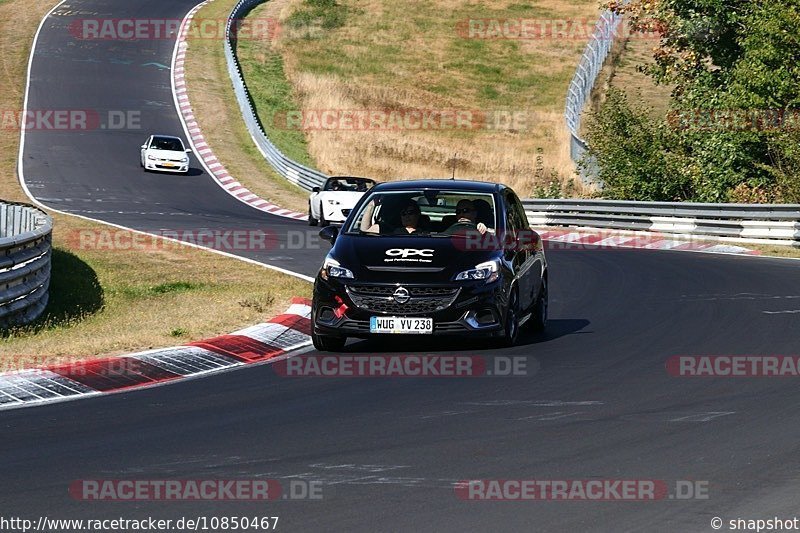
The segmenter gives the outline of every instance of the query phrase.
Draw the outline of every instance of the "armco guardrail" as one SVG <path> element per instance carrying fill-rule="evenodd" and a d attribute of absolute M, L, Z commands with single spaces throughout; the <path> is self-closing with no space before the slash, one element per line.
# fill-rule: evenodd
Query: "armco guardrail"
<path fill-rule="evenodd" d="M 12 203 L 0 203 L 0 328 L 27 323 L 37 318 L 43 311 L 47 304 L 51 265 L 51 250 L 52 218 L 38 209 L 29 205 Z"/>
<path fill-rule="evenodd" d="M 717 204 L 670 202 L 651 202 L 599 200 L 553 199 L 523 200 L 530 223 L 535 226 L 578 226 L 622 230 L 635 230 L 742 241 L 800 246 L 800 204 Z"/>
<path fill-rule="evenodd" d="M 291 182 L 307 190 L 311 190 L 315 186 L 321 186 L 327 177 L 325 174 L 300 164 L 285 156 L 268 138 L 257 116 L 236 55 L 236 30 L 239 26 L 242 18 L 257 5 L 267 0 L 241 0 L 233 9 L 227 23 L 225 45 L 225 53 L 230 77 L 232 81 L 236 98 L 248 130 L 257 146 L 265 158 L 278 173 Z"/>
<path fill-rule="evenodd" d="M 581 113 L 590 96 L 598 75 L 613 45 L 613 40 L 622 17 L 606 10 L 599 19 L 581 58 L 578 68 L 569 86 L 565 109 L 565 121 L 570 134 L 570 151 L 571 157 L 576 163 L 582 159 L 588 148 L 586 142 L 580 137 Z M 594 182 L 598 173 L 596 168 L 583 168 L 580 173 L 584 182 Z"/>

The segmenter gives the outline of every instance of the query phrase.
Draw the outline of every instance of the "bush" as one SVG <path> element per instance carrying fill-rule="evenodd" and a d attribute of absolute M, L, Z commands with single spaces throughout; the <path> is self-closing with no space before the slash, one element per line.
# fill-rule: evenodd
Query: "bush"
<path fill-rule="evenodd" d="M 585 168 L 589 163 L 589 158 L 594 159 L 600 168 L 600 178 L 604 185 L 603 196 L 608 198 L 655 201 L 678 201 L 691 199 L 694 195 L 692 184 L 693 169 L 679 147 L 675 133 L 665 121 L 660 122 L 651 118 L 646 109 L 630 105 L 624 93 L 617 89 L 611 88 L 600 110 L 589 117 L 586 136 L 590 149 L 581 165 Z"/>

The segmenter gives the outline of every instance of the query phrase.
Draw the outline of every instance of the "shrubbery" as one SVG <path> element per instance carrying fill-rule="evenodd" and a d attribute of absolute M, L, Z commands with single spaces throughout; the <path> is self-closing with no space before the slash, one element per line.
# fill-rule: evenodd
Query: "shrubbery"
<path fill-rule="evenodd" d="M 675 86 L 668 116 L 657 120 L 648 109 L 630 103 L 621 92 L 612 90 L 603 106 L 588 122 L 589 155 L 598 161 L 607 197 L 646 200 L 800 202 L 800 61 L 800 0 L 708 0 L 701 4 L 688 0 L 633 0 L 624 5 L 609 5 L 615 11 L 626 13 L 635 29 L 661 32 L 662 39 L 654 54 L 655 62 L 647 70 L 655 81 Z"/>

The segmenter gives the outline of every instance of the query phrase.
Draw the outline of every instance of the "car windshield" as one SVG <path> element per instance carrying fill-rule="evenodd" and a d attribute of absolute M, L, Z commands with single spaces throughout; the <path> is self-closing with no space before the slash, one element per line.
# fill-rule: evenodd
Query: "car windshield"
<path fill-rule="evenodd" d="M 329 191 L 340 191 L 363 192 L 367 191 L 370 188 L 376 184 L 373 180 L 364 178 L 332 178 L 327 181 L 324 190 Z"/>
<path fill-rule="evenodd" d="M 154 149 L 170 151 L 184 151 L 184 148 L 180 139 L 163 137 L 154 137 L 150 147 Z"/>
<path fill-rule="evenodd" d="M 438 237 L 449 237 L 459 232 L 477 228 L 478 223 L 485 225 L 488 231 L 492 231 L 497 227 L 495 202 L 492 194 L 455 191 L 415 190 L 376 192 L 371 194 L 362 205 L 346 230 L 346 233 L 375 236 L 400 235 Z"/>

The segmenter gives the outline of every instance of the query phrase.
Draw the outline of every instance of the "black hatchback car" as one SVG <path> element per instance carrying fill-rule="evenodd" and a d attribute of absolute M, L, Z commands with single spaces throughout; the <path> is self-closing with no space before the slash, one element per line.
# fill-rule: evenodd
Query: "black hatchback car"
<path fill-rule="evenodd" d="M 341 228 L 327 227 L 319 235 L 334 244 L 315 280 L 311 317 L 313 343 L 318 350 L 341 351 L 348 337 L 364 338 L 379 335 L 447 335 L 494 337 L 502 345 L 514 345 L 522 326 L 543 331 L 547 320 L 548 298 L 548 270 L 541 239 L 530 227 L 522 203 L 511 188 L 499 184 L 460 180 L 419 180 L 382 183 L 370 190 L 356 205 Z"/>

